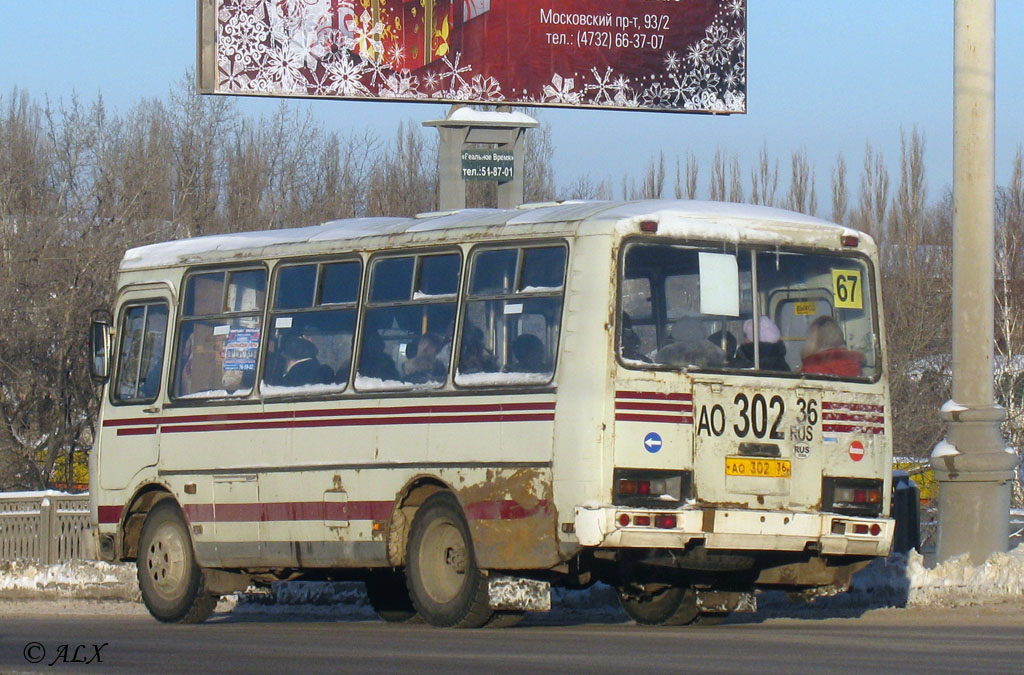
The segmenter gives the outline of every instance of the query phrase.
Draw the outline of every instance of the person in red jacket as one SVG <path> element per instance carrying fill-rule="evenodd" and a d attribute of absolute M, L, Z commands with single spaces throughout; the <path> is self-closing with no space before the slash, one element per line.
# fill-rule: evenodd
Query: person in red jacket
<path fill-rule="evenodd" d="M 819 374 L 852 377 L 861 377 L 865 358 L 861 352 L 848 349 L 838 323 L 830 316 L 821 316 L 810 325 L 803 347 L 801 372 L 809 374 Z"/>

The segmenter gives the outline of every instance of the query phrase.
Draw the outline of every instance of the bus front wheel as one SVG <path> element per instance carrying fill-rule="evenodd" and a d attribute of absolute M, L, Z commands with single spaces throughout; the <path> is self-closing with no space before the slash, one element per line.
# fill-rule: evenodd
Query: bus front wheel
<path fill-rule="evenodd" d="M 218 597 L 207 592 L 205 575 L 195 560 L 191 538 L 180 510 L 174 502 L 168 499 L 157 503 L 150 511 L 142 528 L 137 561 L 137 572 L 140 589 L 145 605 L 153 617 L 162 622 L 199 623 L 208 618 L 215 608 Z"/>
<path fill-rule="evenodd" d="M 674 585 L 656 589 L 645 589 L 639 594 L 632 589 L 619 588 L 618 593 L 620 604 L 630 618 L 640 625 L 686 625 L 694 622 L 700 615 L 695 591 L 691 587 Z"/>
<path fill-rule="evenodd" d="M 485 625 L 491 620 L 493 613 L 488 604 L 488 588 L 487 579 L 476 564 L 468 525 L 456 498 L 451 493 L 441 492 L 429 498 L 419 509 L 412 523 L 408 546 L 406 576 L 411 599 L 419 615 L 429 624 L 440 627 L 477 628 Z"/>

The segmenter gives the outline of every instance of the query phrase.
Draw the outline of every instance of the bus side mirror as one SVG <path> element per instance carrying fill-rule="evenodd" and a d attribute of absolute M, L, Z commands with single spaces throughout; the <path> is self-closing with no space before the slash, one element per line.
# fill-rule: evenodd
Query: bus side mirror
<path fill-rule="evenodd" d="M 91 379 L 98 384 L 105 384 L 109 378 L 109 371 L 110 365 L 109 361 L 110 331 L 112 323 L 112 315 L 106 310 L 94 310 L 91 315 L 89 338 L 89 370 Z"/>

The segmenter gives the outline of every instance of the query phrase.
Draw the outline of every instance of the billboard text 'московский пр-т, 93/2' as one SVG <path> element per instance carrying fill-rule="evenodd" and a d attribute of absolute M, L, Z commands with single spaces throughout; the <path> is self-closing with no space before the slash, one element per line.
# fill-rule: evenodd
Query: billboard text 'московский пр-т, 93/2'
<path fill-rule="evenodd" d="M 200 0 L 200 90 L 213 93 L 360 99 L 566 106 L 689 112 L 744 113 L 746 108 L 746 0 Z"/>

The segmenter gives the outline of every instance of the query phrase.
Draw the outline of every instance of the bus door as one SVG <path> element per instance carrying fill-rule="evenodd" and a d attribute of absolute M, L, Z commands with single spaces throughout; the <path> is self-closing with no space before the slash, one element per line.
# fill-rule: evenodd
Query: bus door
<path fill-rule="evenodd" d="M 131 289 L 122 294 L 119 314 L 116 319 L 116 353 L 113 377 L 109 390 L 111 406 L 103 421 L 99 446 L 109 459 L 103 463 L 100 484 L 103 489 L 114 490 L 128 488 L 134 476 L 144 468 L 155 466 L 159 458 L 160 438 L 160 420 L 165 387 L 164 365 L 166 360 L 167 333 L 169 309 L 172 305 L 170 291 L 164 285 L 150 285 Z"/>

